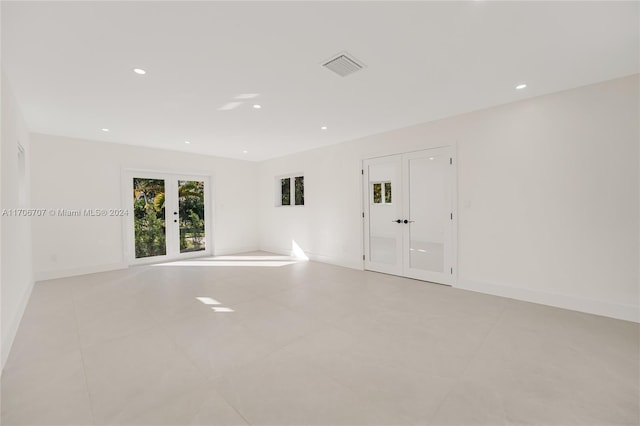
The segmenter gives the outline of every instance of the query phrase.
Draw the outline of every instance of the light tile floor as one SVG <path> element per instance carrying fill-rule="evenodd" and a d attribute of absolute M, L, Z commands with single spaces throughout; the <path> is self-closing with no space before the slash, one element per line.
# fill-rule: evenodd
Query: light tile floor
<path fill-rule="evenodd" d="M 36 283 L 2 378 L 1 424 L 8 425 L 481 425 L 639 425 L 639 325 L 596 316 L 454 289 L 424 282 L 310 262 L 271 266 L 217 266 L 212 260 L 162 266 L 150 266 Z M 222 304 L 205 306 L 196 297 L 211 297 Z M 215 312 L 212 307 L 230 307 L 234 312 Z M 253 264 L 268 265 L 272 261 L 252 259 Z M 242 260 L 228 260 L 226 264 L 239 265 Z"/>

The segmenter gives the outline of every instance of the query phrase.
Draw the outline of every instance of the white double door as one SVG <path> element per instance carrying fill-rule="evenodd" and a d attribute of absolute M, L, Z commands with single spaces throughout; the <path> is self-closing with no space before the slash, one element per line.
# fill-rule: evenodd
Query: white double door
<path fill-rule="evenodd" d="M 152 263 L 211 254 L 211 226 L 209 176 L 185 175 L 139 171 L 125 171 L 124 176 L 124 205 L 128 206 L 126 223 L 127 257 L 130 264 Z"/>
<path fill-rule="evenodd" d="M 365 160 L 363 170 L 365 237 L 365 269 L 449 285 L 454 283 L 456 265 L 454 239 L 455 221 L 455 170 L 454 151 L 452 147 L 444 147 Z"/>

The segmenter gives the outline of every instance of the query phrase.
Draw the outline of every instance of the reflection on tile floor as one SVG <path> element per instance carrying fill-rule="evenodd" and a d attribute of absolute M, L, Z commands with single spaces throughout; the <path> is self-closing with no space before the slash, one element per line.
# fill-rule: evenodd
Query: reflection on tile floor
<path fill-rule="evenodd" d="M 2 378 L 1 425 L 511 425 L 639 425 L 639 325 L 591 315 L 485 295 L 407 279 L 312 262 L 281 262 L 257 253 L 248 258 L 232 257 L 213 267 L 195 263 L 143 267 L 36 283 Z"/>

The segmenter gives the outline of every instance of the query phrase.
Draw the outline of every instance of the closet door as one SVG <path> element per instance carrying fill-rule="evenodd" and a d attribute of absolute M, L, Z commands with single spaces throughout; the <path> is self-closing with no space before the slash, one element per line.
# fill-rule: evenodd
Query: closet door
<path fill-rule="evenodd" d="M 364 265 L 366 270 L 388 273 L 443 284 L 453 284 L 456 266 L 455 249 L 455 168 L 453 158 L 454 151 L 452 146 L 365 160 L 363 170 L 364 179 L 363 183 L 365 252 Z"/>
<path fill-rule="evenodd" d="M 451 147 L 421 151 L 403 155 L 403 214 L 406 221 L 403 230 L 403 270 L 405 276 L 422 280 L 452 285 L 452 277 L 454 269 L 453 224 L 453 157 Z"/>
<path fill-rule="evenodd" d="M 402 275 L 403 267 L 403 251 L 402 192 L 400 188 L 401 178 L 402 156 L 394 155 L 364 161 L 363 173 L 364 177 L 364 196 L 365 210 L 364 214 L 365 230 L 365 269 L 380 272 L 398 275 Z"/>

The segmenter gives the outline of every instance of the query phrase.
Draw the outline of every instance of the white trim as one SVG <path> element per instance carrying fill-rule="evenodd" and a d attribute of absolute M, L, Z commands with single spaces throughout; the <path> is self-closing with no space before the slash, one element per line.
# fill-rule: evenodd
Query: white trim
<path fill-rule="evenodd" d="M 364 268 L 362 260 L 357 260 L 351 261 L 336 257 L 329 256 L 307 252 L 305 252 L 309 259 L 309 260 L 343 267 L 357 270 L 364 271 Z"/>
<path fill-rule="evenodd" d="M 128 268 L 127 262 L 118 262 L 109 264 L 97 265 L 85 267 L 74 268 L 58 270 L 48 270 L 36 272 L 34 279 L 37 282 L 68 277 L 82 275 L 104 272 Z"/>
<path fill-rule="evenodd" d="M 231 248 L 215 250 L 213 256 L 220 256 L 236 254 L 248 253 L 252 252 L 261 251 L 258 247 L 254 246 L 255 247 L 249 247 Z"/>
<path fill-rule="evenodd" d="M 34 285 L 34 281 L 31 281 L 26 292 L 23 295 L 17 310 L 18 314 L 10 320 L 9 324 L 6 328 L 5 334 L 1 344 L 2 351 L 1 355 L 1 367 L 3 372 L 3 370 L 11 351 L 12 345 L 14 343 L 17 332 L 31 295 Z"/>
<path fill-rule="evenodd" d="M 512 287 L 498 284 L 482 282 L 466 279 L 459 278 L 457 283 L 454 287 L 461 289 L 519 300 L 561 308 L 633 322 L 640 323 L 640 308 L 630 305 L 625 305 L 612 303 L 555 293 L 551 293 L 529 289 Z"/>

